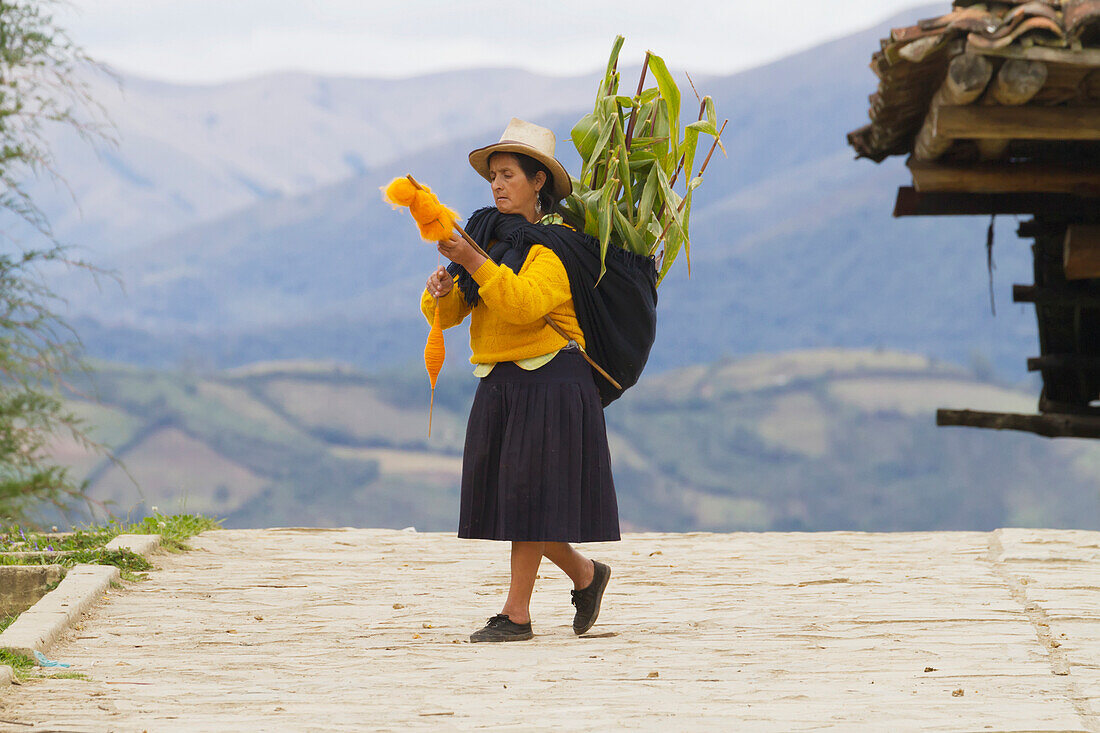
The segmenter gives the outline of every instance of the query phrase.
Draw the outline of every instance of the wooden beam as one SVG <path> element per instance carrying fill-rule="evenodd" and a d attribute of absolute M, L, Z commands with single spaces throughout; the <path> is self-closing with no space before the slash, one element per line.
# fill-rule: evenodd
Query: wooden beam
<path fill-rule="evenodd" d="M 1100 438 L 1100 417 L 1095 417 L 1052 413 L 1036 415 L 941 409 L 937 411 L 936 421 L 938 426 L 957 426 L 1029 432 L 1049 438 L 1065 437 L 1088 438 Z"/>
<path fill-rule="evenodd" d="M 1027 368 L 1029 372 L 1045 370 L 1073 370 L 1078 371 L 1083 370 L 1100 372 L 1100 356 L 1094 356 L 1078 354 L 1047 354 L 1042 356 L 1029 358 L 1027 362 Z"/>
<path fill-rule="evenodd" d="M 1100 225 L 1090 225 L 1074 224 L 1067 227 L 1063 248 L 1063 262 L 1066 280 L 1076 280 L 1100 278 Z"/>
<path fill-rule="evenodd" d="M 1048 73 L 1046 64 L 1040 61 L 1017 59 L 1008 59 L 1002 65 L 980 101 L 983 106 L 1019 106 L 1025 104 L 1034 97 L 1046 82 Z M 995 160 L 1003 158 L 1012 139 L 1009 138 L 984 138 L 977 141 L 980 156 L 982 160 Z"/>
<path fill-rule="evenodd" d="M 920 192 L 995 193 L 1062 193 L 1083 196 L 1100 196 L 1100 169 L 1093 167 L 1031 163 L 1006 163 L 973 165 L 932 163 L 911 158 L 907 164 L 913 176 L 915 188 Z"/>
<path fill-rule="evenodd" d="M 1043 287 L 1015 284 L 1013 288 L 1013 301 L 1019 303 L 1030 303 L 1047 306 L 1079 306 L 1085 308 L 1100 308 L 1100 293 L 1084 292 L 1074 290 Z"/>
<path fill-rule="evenodd" d="M 954 141 L 953 137 L 940 133 L 937 121 L 938 111 L 943 108 L 968 104 L 978 99 L 989 83 L 993 70 L 993 65 L 986 57 L 972 54 L 961 54 L 951 59 L 945 79 L 933 97 L 922 126 L 916 137 L 914 144 L 914 156 L 920 160 L 934 160 L 942 155 Z"/>
<path fill-rule="evenodd" d="M 912 186 L 898 187 L 893 217 L 1013 214 L 1048 214 L 1073 217 L 1096 216 L 1100 211 L 1100 198 L 1090 198 L 1064 194 L 1038 194 L 1000 193 L 992 194 L 919 192 Z"/>
<path fill-rule="evenodd" d="M 1023 59 L 1074 66 L 1093 67 L 1100 66 L 1100 49 L 1095 48 L 1074 50 L 1070 49 L 1060 49 L 1038 46 L 1024 47 L 1017 45 L 1010 45 L 1001 49 L 980 48 L 968 43 L 966 49 L 966 53 L 993 57 Z"/>
<path fill-rule="evenodd" d="M 969 139 L 1019 139 L 1023 140 L 1094 141 L 1100 140 L 1100 106 L 1076 107 L 1042 107 L 1032 106 L 1016 107 L 956 105 L 940 107 L 935 117 L 935 135 L 939 137 Z"/>

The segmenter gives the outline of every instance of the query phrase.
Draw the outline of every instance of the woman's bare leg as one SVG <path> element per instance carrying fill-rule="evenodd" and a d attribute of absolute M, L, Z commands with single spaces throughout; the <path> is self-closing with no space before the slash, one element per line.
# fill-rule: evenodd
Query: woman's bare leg
<path fill-rule="evenodd" d="M 568 543 L 559 542 L 544 542 L 542 554 L 566 573 L 573 581 L 575 590 L 580 590 L 586 588 L 592 583 L 594 575 L 594 567 L 592 561 L 579 553 Z"/>
<path fill-rule="evenodd" d="M 513 542 L 511 550 L 511 582 L 507 599 L 501 613 L 506 614 L 513 623 L 522 624 L 530 622 L 530 602 L 538 569 L 544 552 L 544 546 L 551 543 L 535 542 Z"/>

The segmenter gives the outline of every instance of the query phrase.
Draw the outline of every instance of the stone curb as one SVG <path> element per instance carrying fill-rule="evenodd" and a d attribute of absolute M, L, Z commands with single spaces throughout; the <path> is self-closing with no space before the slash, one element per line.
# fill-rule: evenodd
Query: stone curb
<path fill-rule="evenodd" d="M 116 537 L 104 546 L 107 551 L 125 549 L 140 555 L 146 556 L 158 550 L 161 544 L 161 536 L 157 534 L 123 534 Z"/>
<path fill-rule="evenodd" d="M 120 580 L 120 572 L 117 567 L 106 565 L 83 564 L 72 567 L 58 586 L 40 599 L 29 609 L 25 611 L 6 629 L 0 633 L 0 649 L 33 658 L 35 651 L 45 652 L 69 626 L 101 598 L 112 582 Z M 145 557 L 154 552 L 161 546 L 161 535 L 141 535 L 131 534 L 118 536 L 103 547 L 108 550 L 126 549 Z"/>
<path fill-rule="evenodd" d="M 83 564 L 72 567 L 58 586 L 43 597 L 0 634 L 0 649 L 33 658 L 35 651 L 44 652 L 76 619 L 96 602 L 113 582 L 120 580 L 120 571 L 114 566 Z"/>

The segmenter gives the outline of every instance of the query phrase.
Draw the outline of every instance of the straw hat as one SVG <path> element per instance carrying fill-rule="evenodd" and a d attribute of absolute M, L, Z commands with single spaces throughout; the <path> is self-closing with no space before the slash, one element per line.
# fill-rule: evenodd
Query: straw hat
<path fill-rule="evenodd" d="M 564 167 L 554 156 L 556 138 L 551 130 L 513 117 L 498 143 L 474 150 L 469 155 L 469 160 L 474 169 L 485 179 L 489 181 L 489 157 L 496 152 L 522 153 L 531 157 L 544 164 L 552 174 L 553 191 L 555 199 L 559 200 L 564 198 L 572 192 L 571 180 Z"/>

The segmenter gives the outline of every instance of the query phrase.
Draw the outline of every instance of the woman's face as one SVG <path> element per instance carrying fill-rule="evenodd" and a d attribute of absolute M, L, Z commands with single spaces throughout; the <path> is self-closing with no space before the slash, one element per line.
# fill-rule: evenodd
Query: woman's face
<path fill-rule="evenodd" d="M 537 172 L 534 179 L 528 179 L 515 155 L 508 153 L 494 153 L 489 159 L 489 178 L 495 203 L 500 212 L 506 214 L 521 214 L 533 223 L 536 219 L 535 215 L 537 194 L 545 182 L 546 175 L 541 171 Z"/>

